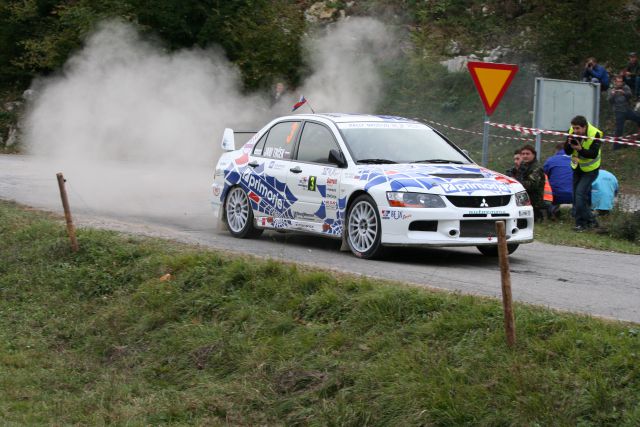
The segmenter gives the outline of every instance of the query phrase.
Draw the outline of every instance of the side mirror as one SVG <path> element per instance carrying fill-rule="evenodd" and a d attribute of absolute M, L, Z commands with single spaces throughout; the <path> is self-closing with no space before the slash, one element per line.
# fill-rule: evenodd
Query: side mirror
<path fill-rule="evenodd" d="M 224 151 L 231 151 L 235 150 L 235 140 L 234 133 L 233 129 L 229 128 L 225 128 L 224 131 L 221 146 Z"/>
<path fill-rule="evenodd" d="M 345 168 L 347 166 L 347 162 L 342 152 L 338 150 L 334 149 L 331 149 L 329 153 L 328 161 L 331 163 L 335 164 L 339 167 L 341 168 Z"/>

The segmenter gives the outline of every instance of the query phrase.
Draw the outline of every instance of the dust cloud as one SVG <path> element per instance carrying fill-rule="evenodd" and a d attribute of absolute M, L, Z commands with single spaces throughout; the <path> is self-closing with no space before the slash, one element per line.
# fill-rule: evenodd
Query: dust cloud
<path fill-rule="evenodd" d="M 342 21 L 326 29 L 320 36 L 307 38 L 304 45 L 313 71 L 298 90 L 272 107 L 269 94 L 247 94 L 242 92 L 240 72 L 218 49 L 188 49 L 167 53 L 160 44 L 142 38 L 132 26 L 118 21 L 103 22 L 87 40 L 83 49 L 73 56 L 56 75 L 36 80 L 32 87 L 35 94 L 23 124 L 25 146 L 38 161 L 38 167 L 51 172 L 64 172 L 77 207 L 91 212 L 174 220 L 209 215 L 209 189 L 215 163 L 221 153 L 220 142 L 224 127 L 232 127 L 237 130 L 257 130 L 272 119 L 288 112 L 298 96 L 303 93 L 316 112 L 373 112 L 381 86 L 376 62 L 393 52 L 393 38 L 382 23 L 369 18 L 356 18 Z M 296 112 L 311 112 L 306 105 Z"/>

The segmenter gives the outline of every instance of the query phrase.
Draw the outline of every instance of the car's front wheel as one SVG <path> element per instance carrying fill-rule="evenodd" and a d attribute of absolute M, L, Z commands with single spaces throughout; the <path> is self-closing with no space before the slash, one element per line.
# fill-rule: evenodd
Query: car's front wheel
<path fill-rule="evenodd" d="M 239 238 L 252 238 L 259 237 L 264 230 L 255 228 L 254 223 L 254 218 L 253 213 L 248 196 L 242 188 L 237 186 L 230 189 L 225 201 L 224 209 L 226 225 L 233 236 Z"/>
<path fill-rule="evenodd" d="M 383 254 L 383 247 L 381 244 L 381 223 L 377 207 L 373 199 L 368 195 L 364 194 L 357 197 L 348 210 L 347 219 L 347 234 L 346 238 L 351 251 L 358 257 L 366 259 L 371 259 L 379 257 Z"/>
<path fill-rule="evenodd" d="M 489 246 L 477 246 L 477 248 L 482 254 L 486 256 L 490 256 L 494 257 L 498 256 L 498 246 L 496 245 L 493 245 Z M 516 251 L 516 250 L 519 246 L 519 244 L 514 243 L 512 244 L 507 244 L 507 248 L 508 252 L 509 255 Z"/>

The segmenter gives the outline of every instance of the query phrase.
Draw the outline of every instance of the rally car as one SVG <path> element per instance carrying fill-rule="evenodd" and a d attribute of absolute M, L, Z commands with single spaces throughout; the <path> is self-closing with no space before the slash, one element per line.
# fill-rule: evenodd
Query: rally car
<path fill-rule="evenodd" d="M 233 129 L 226 129 L 222 141 L 223 153 L 216 166 L 212 188 L 214 212 L 233 236 L 240 238 L 258 237 L 265 229 L 304 232 L 338 239 L 358 257 L 369 259 L 381 256 L 386 248 L 397 246 L 476 246 L 485 255 L 497 255 L 496 221 L 505 221 L 509 253 L 513 253 L 519 244 L 533 241 L 533 212 L 529 198 L 523 186 L 515 180 L 477 165 L 460 149 L 436 130 L 419 122 L 398 117 L 344 114 L 306 114 L 281 117 L 267 124 L 239 149 L 235 150 Z"/>

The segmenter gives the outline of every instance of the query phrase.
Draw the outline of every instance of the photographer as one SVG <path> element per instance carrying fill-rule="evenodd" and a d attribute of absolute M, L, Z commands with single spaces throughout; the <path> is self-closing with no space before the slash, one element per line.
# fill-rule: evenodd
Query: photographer
<path fill-rule="evenodd" d="M 609 77 L 608 73 L 605 68 L 598 64 L 595 57 L 591 57 L 587 59 L 587 60 L 584 68 L 581 75 L 581 80 L 585 82 L 600 83 L 601 87 L 601 91 L 606 91 L 609 87 Z"/>
<path fill-rule="evenodd" d="M 602 138 L 604 133 L 588 122 L 584 116 L 576 116 L 571 121 L 571 127 L 564 148 L 565 153 L 571 156 L 571 167 L 573 171 L 573 203 L 575 218 L 575 231 L 580 232 L 598 226 L 597 222 L 591 211 L 591 188 L 593 181 L 597 178 L 601 162 L 601 142 L 593 138 Z"/>
<path fill-rule="evenodd" d="M 616 76 L 614 80 L 614 85 L 610 90 L 608 94 L 608 101 L 612 106 L 614 111 L 616 123 L 615 136 L 619 137 L 623 135 L 624 127 L 626 121 L 629 120 L 633 121 L 640 126 L 640 115 L 633 110 L 630 104 L 630 102 L 632 95 L 631 89 L 625 84 L 622 76 Z M 614 144 L 614 150 L 625 147 L 628 145 Z"/>

